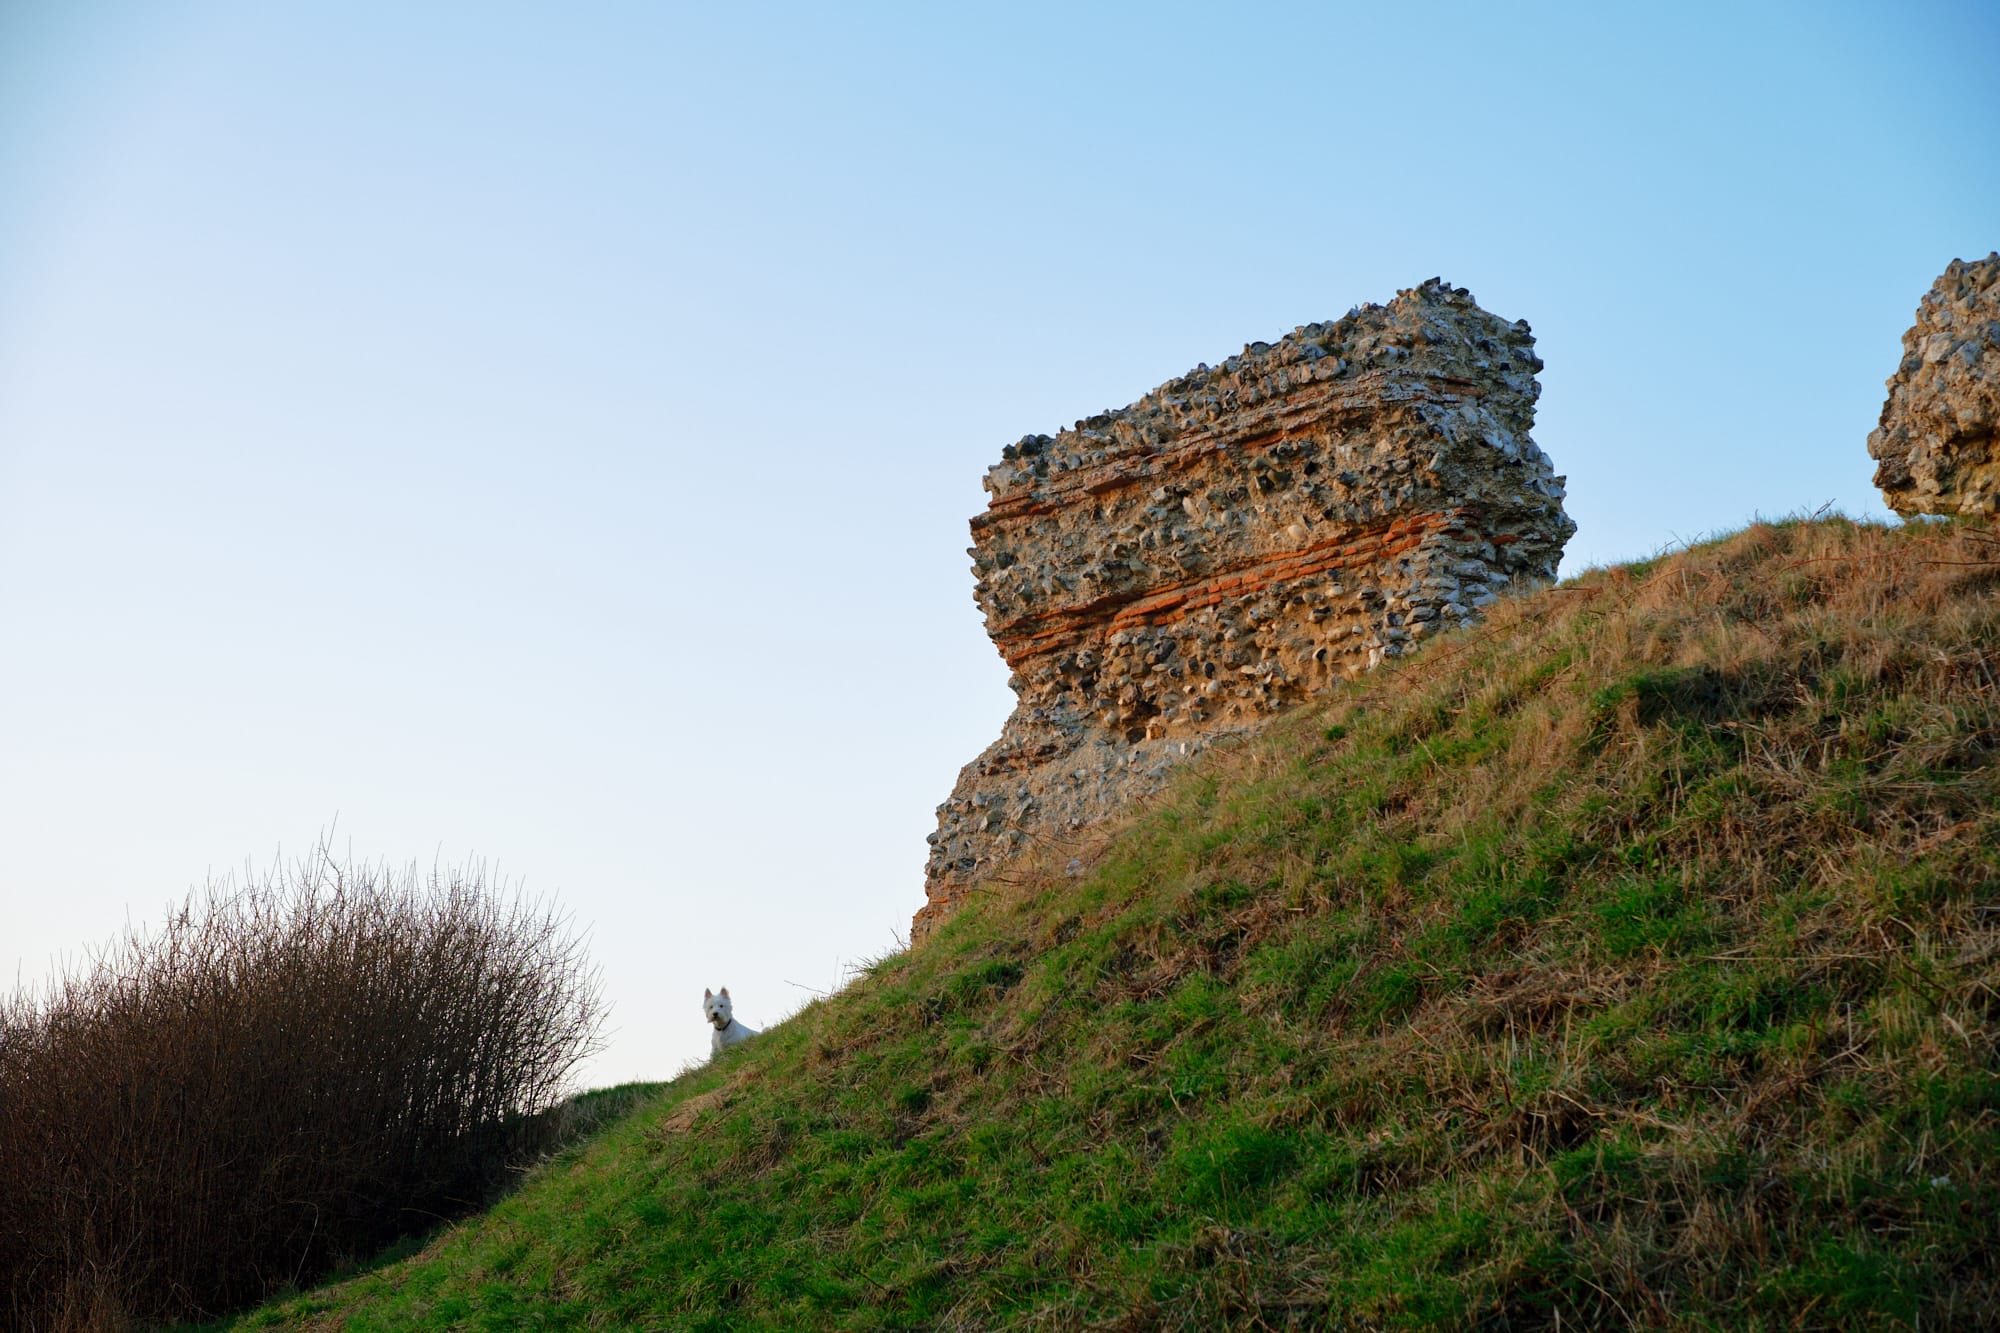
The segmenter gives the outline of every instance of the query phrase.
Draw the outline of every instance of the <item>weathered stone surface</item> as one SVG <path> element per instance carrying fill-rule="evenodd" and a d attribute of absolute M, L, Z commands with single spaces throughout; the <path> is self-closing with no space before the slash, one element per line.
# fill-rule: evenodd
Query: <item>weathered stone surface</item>
<path fill-rule="evenodd" d="M 913 925 L 916 938 L 995 870 L 1037 843 L 1057 849 L 1090 823 L 1159 785 L 1168 769 L 1220 736 L 1254 728 L 1282 709 L 1474 617 L 1505 589 L 1551 577 L 1573 525 L 1561 508 L 1562 480 L 1530 437 L 1540 367 L 1529 328 L 1483 312 L 1466 293 L 1433 279 L 1382 306 L 1370 305 L 1172 380 L 1125 409 L 1096 415 L 1053 437 L 1032 435 L 1007 448 L 986 479 L 990 507 L 972 521 L 975 594 L 1019 700 L 999 739 L 963 770 L 931 837 L 926 903 Z"/>
<path fill-rule="evenodd" d="M 1915 325 L 1903 336 L 1903 360 L 1887 382 L 1888 394 L 1877 429 L 1867 439 L 1868 452 L 1879 464 L 1874 480 L 1889 506 L 1904 517 L 1920 514 L 1988 516 L 2000 514 L 2000 354 L 2000 251 L 1973 263 L 1954 259 L 1918 306 Z"/>

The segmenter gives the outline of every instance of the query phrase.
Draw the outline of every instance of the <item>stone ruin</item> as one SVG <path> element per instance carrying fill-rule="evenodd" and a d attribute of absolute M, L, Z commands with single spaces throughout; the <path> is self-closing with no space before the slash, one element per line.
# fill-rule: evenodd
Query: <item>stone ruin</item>
<path fill-rule="evenodd" d="M 2000 364 L 2000 251 L 1972 264 L 1955 258 L 1918 306 L 1915 323 L 1903 337 L 1904 357 L 1887 384 L 1888 394 L 1877 429 L 1867 439 L 1868 452 L 1879 464 L 1874 480 L 1889 507 L 1905 517 L 1921 514 L 1992 517 L 2000 513 Z"/>
<path fill-rule="evenodd" d="M 1009 860 L 1039 845 L 1060 856 L 1089 824 L 1159 786 L 1168 770 L 1222 736 L 1253 730 L 1281 710 L 1473 619 L 1505 590 L 1550 579 L 1575 525 L 1562 510 L 1563 480 L 1530 436 L 1541 366 L 1528 325 L 1484 312 L 1465 291 L 1433 279 L 1383 305 L 1371 304 L 1170 381 L 1131 405 L 1007 447 L 984 481 L 991 503 L 972 523 L 975 595 L 1019 699 L 998 740 L 963 770 L 930 838 L 925 904 L 912 925 L 916 940 Z"/>

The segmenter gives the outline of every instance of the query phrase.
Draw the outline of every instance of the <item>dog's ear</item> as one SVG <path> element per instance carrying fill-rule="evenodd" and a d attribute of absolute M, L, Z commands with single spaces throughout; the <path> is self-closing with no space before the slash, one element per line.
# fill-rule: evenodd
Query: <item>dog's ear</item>
<path fill-rule="evenodd" d="M 705 988 L 704 995 L 704 1000 L 713 999 L 713 992 Z"/>
<path fill-rule="evenodd" d="M 721 996 L 728 997 L 729 993 L 727 988 L 725 985 L 720 992 Z"/>

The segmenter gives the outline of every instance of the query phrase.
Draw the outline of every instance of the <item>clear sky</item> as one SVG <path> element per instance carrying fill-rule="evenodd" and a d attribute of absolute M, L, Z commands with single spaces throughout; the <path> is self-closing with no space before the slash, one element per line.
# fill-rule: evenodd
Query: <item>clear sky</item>
<path fill-rule="evenodd" d="M 0 0 L 0 964 L 28 982 L 211 876 L 306 849 L 327 825 L 360 858 L 486 858 L 589 924 L 614 1006 L 612 1043 L 586 1081 L 664 1076 L 706 1050 L 700 991 L 725 982 L 758 1027 L 894 944 L 921 900 L 925 837 L 958 769 L 995 736 L 1011 700 L 970 595 L 965 526 L 1003 444 L 1131 400 L 1170 375 L 1440 274 L 1535 331 L 1547 366 L 1536 438 L 1569 478 L 1570 570 L 1822 503 L 1881 516 L 1864 447 L 1918 298 L 1948 261 L 2000 247 L 2000 8 L 1989 3 L 1244 5 L 101 4 L 86 0 Z"/>

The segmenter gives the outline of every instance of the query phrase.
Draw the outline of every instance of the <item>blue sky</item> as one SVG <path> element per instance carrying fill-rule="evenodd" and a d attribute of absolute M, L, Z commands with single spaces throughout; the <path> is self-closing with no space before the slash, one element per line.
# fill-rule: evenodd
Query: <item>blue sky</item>
<path fill-rule="evenodd" d="M 304 849 L 328 824 L 361 857 L 486 857 L 593 926 L 617 1029 L 590 1081 L 663 1075 L 705 1049 L 698 992 L 726 981 L 752 1024 L 775 1019 L 854 960 L 889 949 L 920 900 L 925 835 L 958 767 L 992 739 L 1011 703 L 970 595 L 965 526 L 1002 444 L 1129 400 L 1185 369 L 1440 274 L 1535 330 L 1546 365 L 1536 438 L 1569 477 L 1570 570 L 1822 503 L 1879 517 L 1864 445 L 1918 298 L 1948 261 L 2000 247 L 2000 11 L 1987 4 L 1244 6 L 119 5 L 15 0 L 0 6 L 0 624 L 0 960 L 28 981 L 209 876 Z"/>

